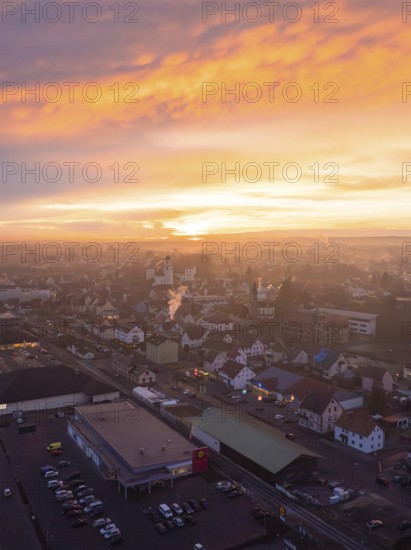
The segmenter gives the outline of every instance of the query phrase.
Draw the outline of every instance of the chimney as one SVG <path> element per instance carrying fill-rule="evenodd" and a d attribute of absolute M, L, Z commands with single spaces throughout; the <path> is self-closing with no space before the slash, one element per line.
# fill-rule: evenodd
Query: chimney
<path fill-rule="evenodd" d="M 140 454 L 143 455 L 144 455 L 144 448 L 140 448 Z"/>
<path fill-rule="evenodd" d="M 165 445 L 162 445 L 162 451 L 165 451 L 166 447 Z"/>

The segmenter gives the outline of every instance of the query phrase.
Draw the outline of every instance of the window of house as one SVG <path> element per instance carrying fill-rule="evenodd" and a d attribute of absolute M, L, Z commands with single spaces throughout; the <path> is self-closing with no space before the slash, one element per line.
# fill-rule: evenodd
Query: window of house
<path fill-rule="evenodd" d="M 362 434 L 361 436 L 360 434 L 360 440 L 364 439 L 363 438 Z"/>
<path fill-rule="evenodd" d="M 362 448 L 362 444 L 360 442 L 359 447 Z"/>
<path fill-rule="evenodd" d="M 335 411 L 337 411 L 337 407 L 335 405 L 334 410 Z"/>

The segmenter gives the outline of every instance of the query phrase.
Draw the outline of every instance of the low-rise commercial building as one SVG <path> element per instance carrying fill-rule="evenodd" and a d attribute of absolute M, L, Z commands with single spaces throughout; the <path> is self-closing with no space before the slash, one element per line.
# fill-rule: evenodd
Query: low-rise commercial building
<path fill-rule="evenodd" d="M 73 420 L 68 423 L 68 433 L 82 450 L 97 466 L 105 478 L 117 480 L 119 489 L 123 488 L 126 500 L 128 489 L 150 490 L 153 482 L 169 480 L 172 487 L 175 478 L 192 474 L 193 457 L 197 448 L 183 436 L 143 408 L 135 405 L 129 401 L 120 401 L 115 403 L 104 403 L 91 407 L 75 407 Z"/>

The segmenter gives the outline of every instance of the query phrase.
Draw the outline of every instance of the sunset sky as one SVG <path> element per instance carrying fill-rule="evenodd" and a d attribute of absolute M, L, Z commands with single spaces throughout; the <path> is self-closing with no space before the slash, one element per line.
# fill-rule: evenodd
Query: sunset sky
<path fill-rule="evenodd" d="M 229 16 L 223 23 L 220 2 L 208 3 L 221 11 L 202 20 L 202 3 L 197 0 L 140 0 L 137 22 L 125 23 L 125 2 L 120 2 L 120 21 L 116 24 L 110 2 L 102 2 L 102 20 L 90 24 L 77 11 L 71 24 L 64 8 L 61 20 L 51 24 L 41 14 L 39 24 L 20 13 L 3 18 L 0 41 L 3 54 L 0 67 L 2 90 L 0 135 L 2 164 L 1 215 L 2 240 L 59 238 L 94 239 L 128 239 L 191 238 L 210 234 L 283 229 L 405 230 L 410 228 L 411 174 L 411 2 L 407 22 L 403 23 L 402 2 L 384 0 L 336 2 L 338 24 L 322 21 L 333 14 L 319 2 L 319 23 L 314 22 L 313 0 L 301 1 L 301 20 L 290 24 L 277 7 L 273 21 L 269 22 L 269 10 L 261 1 L 262 18 L 253 24 L 240 14 L 240 23 Z M 229 169 L 255 162 L 262 169 L 259 178 L 251 168 L 238 182 L 233 174 L 222 177 L 222 163 Z M 302 173 L 300 181 L 284 180 L 281 169 L 288 163 L 298 163 Z M 303 93 L 300 102 L 285 101 L 283 92 L 289 82 L 296 82 Z M 96 88 L 88 83 L 97 83 L 103 94 L 95 103 L 83 99 L 84 88 L 93 96 Z M 96 172 L 90 165 L 85 179 L 81 167 L 96 162 L 101 168 L 101 181 L 91 182 Z M 262 90 L 259 101 L 245 100 L 241 92 L 249 82 L 248 92 Z M 29 170 L 40 164 L 39 182 L 32 175 L 22 178 L 23 162 Z M 55 82 L 64 93 L 54 103 L 43 99 L 43 92 L 53 98 Z M 232 94 L 224 97 L 221 88 L 234 89 L 237 82 L 240 88 L 239 102 Z M 23 85 L 32 90 L 38 82 L 40 101 L 31 95 L 24 96 Z M 410 82 L 408 102 L 402 102 L 403 82 Z M 332 181 L 324 181 L 333 166 L 339 168 Z M 74 100 L 70 101 L 67 82 L 79 83 L 73 88 Z M 270 100 L 268 83 L 278 83 Z M 402 175 L 403 163 L 409 162 L 408 178 Z M 314 163 L 319 163 L 319 182 L 314 178 Z M 215 92 L 204 98 L 204 83 Z M 68 163 L 73 163 L 74 181 L 70 181 Z M 216 169 L 214 175 L 204 174 L 205 166 Z M 277 163 L 273 179 L 267 166 Z M 316 86 L 320 94 L 318 103 L 313 100 Z M 323 102 L 329 94 L 339 102 Z M 53 162 L 62 167 L 58 178 Z M 45 178 L 40 171 L 49 165 Z M 248 9 L 249 19 L 257 12 Z M 288 9 L 290 19 L 296 12 Z"/>

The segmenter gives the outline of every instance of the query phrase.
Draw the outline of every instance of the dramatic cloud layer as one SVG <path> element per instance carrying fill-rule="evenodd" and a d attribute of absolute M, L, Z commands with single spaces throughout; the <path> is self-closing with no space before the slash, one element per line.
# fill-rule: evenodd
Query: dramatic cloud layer
<path fill-rule="evenodd" d="M 411 10 L 396 2 L 376 1 L 371 4 L 355 0 L 327 3 L 299 2 L 300 12 L 287 3 L 241 2 L 237 23 L 229 14 L 224 22 L 222 3 L 189 1 L 146 1 L 119 5 L 118 14 L 105 3 L 101 3 L 101 19 L 91 24 L 94 12 L 75 11 L 72 23 L 63 2 L 61 20 L 52 24 L 53 10 L 40 12 L 38 23 L 20 7 L 16 14 L 3 12 L 0 45 L 4 54 L 0 66 L 2 87 L 0 136 L 2 215 L 0 223 L 4 239 L 58 237 L 128 239 L 144 239 L 179 236 L 187 238 L 214 233 L 303 228 L 392 229 L 408 228 L 411 173 L 408 120 L 411 109 L 411 71 L 409 67 Z"/>

